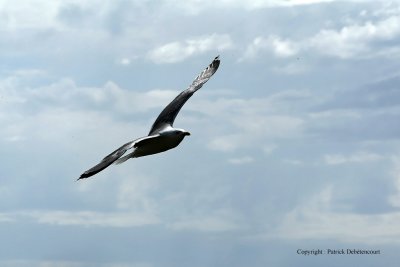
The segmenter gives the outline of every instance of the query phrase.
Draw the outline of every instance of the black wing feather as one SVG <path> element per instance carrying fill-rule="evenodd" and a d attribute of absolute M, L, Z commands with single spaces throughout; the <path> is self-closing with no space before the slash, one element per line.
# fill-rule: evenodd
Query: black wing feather
<path fill-rule="evenodd" d="M 190 97 L 206 83 L 217 70 L 220 63 L 219 56 L 217 56 L 208 67 L 199 74 L 188 88 L 182 92 L 168 105 L 164 109 L 159 115 L 153 124 L 151 129 L 148 135 L 152 135 L 156 134 L 166 126 L 172 126 L 175 119 L 177 115 L 182 107 Z"/>
<path fill-rule="evenodd" d="M 94 175 L 103 170 L 109 166 L 122 156 L 131 147 L 133 142 L 136 142 L 134 141 L 125 144 L 108 155 L 99 163 L 93 167 L 83 173 L 78 179 L 78 180 L 82 179 L 87 178 Z"/>

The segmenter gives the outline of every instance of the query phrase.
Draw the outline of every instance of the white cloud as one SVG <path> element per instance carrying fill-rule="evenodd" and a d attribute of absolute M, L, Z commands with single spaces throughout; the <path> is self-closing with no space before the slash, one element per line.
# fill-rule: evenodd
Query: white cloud
<path fill-rule="evenodd" d="M 238 9 L 253 10 L 266 8 L 281 7 L 289 7 L 314 4 L 331 2 L 336 0 L 279 0 L 271 0 L 267 1 L 263 0 L 251 0 L 247 1 L 235 0 L 226 0 L 220 1 L 206 0 L 202 1 L 200 5 L 198 0 L 190 0 L 183 2 L 174 0 L 176 1 L 171 1 L 174 8 L 182 9 L 186 12 L 193 14 L 197 14 L 204 10 L 212 8 L 216 8 L 227 9 L 232 8 Z M 354 0 L 352 1 L 358 1 Z"/>
<path fill-rule="evenodd" d="M 101 111 L 107 112 L 110 108 L 120 112 L 134 113 L 135 112 L 145 112 L 151 109 L 165 106 L 171 99 L 179 93 L 177 91 L 156 89 L 141 93 L 119 87 L 118 85 L 110 81 L 99 87 L 83 87 L 76 84 L 73 80 L 65 78 L 44 86 L 32 87 L 28 86 L 30 80 L 23 77 L 19 74 L 15 74 L 4 79 L 0 80 L 0 93 L 11 113 L 14 111 L 19 112 L 23 112 L 23 108 L 30 104 L 37 103 L 44 104 L 38 106 L 38 112 L 44 111 L 50 107 L 55 109 L 59 105 L 61 109 L 66 109 L 79 110 L 86 109 L 89 107 L 102 106 Z"/>
<path fill-rule="evenodd" d="M 109 19 L 110 14 L 114 14 L 113 12 L 120 7 L 120 2 L 108 0 L 103 1 L 93 0 L 70 0 L 66 1 L 60 0 L 48 1 L 32 0 L 30 1 L 9 1 L 1 3 L 2 15 L 0 18 L 1 22 L 0 27 L 11 30 L 26 29 L 64 29 L 69 26 L 62 23 L 59 19 L 61 12 L 69 9 L 76 10 L 79 14 L 79 11 L 85 11 L 83 14 L 90 17 L 95 23 L 96 27 L 103 27 Z M 291 0 L 293 1 L 279 0 L 268 1 L 262 0 L 243 1 L 237 0 L 230 0 L 218 1 L 208 0 L 202 1 L 200 5 L 198 0 L 189 0 L 184 2 L 165 0 L 158 3 L 161 10 L 154 9 L 150 2 L 131 1 L 133 6 L 145 10 L 150 10 L 160 16 L 164 15 L 166 9 L 170 12 L 177 11 L 182 12 L 182 9 L 187 14 L 197 14 L 208 9 L 245 9 L 246 11 L 273 7 L 289 7 L 314 4 L 332 2 L 336 0 Z M 132 19 L 128 17 L 128 22 Z M 135 31 L 136 35 L 139 32 Z"/>
<path fill-rule="evenodd" d="M 56 1 L 47 2 L 47 1 L 34 0 L 32 1 L 21 1 L 15 2 L 1 3 L 3 16 L 6 18 L 0 27 L 6 30 L 14 30 L 22 28 L 39 28 L 50 27 L 55 25 L 54 17 L 56 16 L 60 2 Z"/>
<path fill-rule="evenodd" d="M 326 110 L 315 112 L 310 113 L 309 116 L 312 119 L 320 119 L 324 121 L 327 121 L 337 119 L 341 120 L 350 119 L 358 119 L 362 118 L 362 114 L 357 110 L 350 109 L 350 110 L 345 109 L 341 110 L 337 110 Z"/>
<path fill-rule="evenodd" d="M 0 28 L 8 30 L 37 29 L 65 29 L 59 19 L 60 12 L 66 7 L 75 7 L 76 10 L 92 10 L 100 18 L 104 19 L 104 14 L 112 10 L 115 5 L 114 1 L 108 0 L 103 1 L 91 0 L 70 0 L 66 1 L 60 0 L 47 1 L 35 0 L 31 0 L 27 1 L 1 1 L 0 5 L 2 12 L 3 22 L 0 26 Z"/>
<path fill-rule="evenodd" d="M 278 36 L 272 35 L 265 38 L 261 36 L 255 38 L 250 45 L 248 45 L 244 54 L 238 61 L 255 58 L 260 52 L 270 52 L 276 56 L 284 58 L 296 55 L 299 49 L 295 43 L 289 40 L 284 40 Z"/>
<path fill-rule="evenodd" d="M 239 227 L 232 222 L 228 220 L 214 217 L 202 217 L 200 218 L 190 219 L 176 222 L 172 223 L 169 227 L 174 230 L 181 231 L 186 230 L 206 232 L 220 232 L 236 230 Z"/>
<path fill-rule="evenodd" d="M 123 58 L 118 62 L 122 65 L 127 66 L 131 64 L 131 60 L 128 58 Z"/>
<path fill-rule="evenodd" d="M 325 155 L 324 158 L 325 163 L 329 165 L 336 165 L 350 163 L 368 163 L 378 161 L 383 159 L 383 156 L 377 154 L 364 151 L 361 151 L 351 155 L 333 154 Z"/>
<path fill-rule="evenodd" d="M 368 21 L 362 24 L 351 21 L 345 26 L 339 29 L 322 29 L 318 32 L 309 38 L 297 40 L 284 39 L 276 35 L 271 35 L 266 37 L 260 36 L 256 37 L 247 47 L 243 55 L 238 61 L 252 59 L 265 52 L 269 52 L 278 57 L 284 58 L 294 56 L 298 54 L 302 51 L 316 51 L 323 55 L 338 57 L 344 59 L 351 58 L 399 55 L 399 47 L 395 44 L 387 44 L 383 45 L 377 43 L 383 41 L 390 41 L 394 40 L 400 36 L 400 20 L 399 11 L 395 14 L 377 21 Z M 290 73 L 297 73 L 303 71 L 305 67 L 292 64 L 282 69 L 276 68 L 277 71 L 281 70 Z"/>
<path fill-rule="evenodd" d="M 287 1 L 280 1 L 282 4 L 283 5 L 289 6 L 302 5 L 316 4 L 319 3 L 333 2 L 335 0 L 291 0 Z"/>
<path fill-rule="evenodd" d="M 213 129 L 211 136 L 208 131 L 204 133 L 210 136 L 211 140 L 208 146 L 212 149 L 223 151 L 232 151 L 239 147 L 245 147 L 249 145 L 255 145 L 260 148 L 265 147 L 265 152 L 271 152 L 276 146 L 276 144 L 269 142 L 273 139 L 283 139 L 301 136 L 306 119 L 299 113 L 294 116 L 292 110 L 299 101 L 304 104 L 304 101 L 317 102 L 321 101 L 321 97 L 312 96 L 309 92 L 300 90 L 286 90 L 266 97 L 258 98 L 239 98 L 236 96 L 223 96 L 212 101 L 201 99 L 201 96 L 194 98 L 190 104 L 186 108 L 206 115 L 211 118 L 215 118 L 217 113 L 218 119 L 225 122 L 221 125 L 216 125 L 215 121 L 209 120 L 212 125 L 201 127 L 205 129 Z"/>
<path fill-rule="evenodd" d="M 302 136 L 304 126 L 306 122 L 300 114 L 291 115 L 290 103 L 294 99 L 301 99 L 306 98 L 311 101 L 309 94 L 301 91 L 284 91 L 267 97 L 254 99 L 221 97 L 213 101 L 207 101 L 196 99 L 186 108 L 206 114 L 211 118 L 215 118 L 218 113 L 217 119 L 225 123 L 219 126 L 215 120 L 208 120 L 211 125 L 205 125 L 199 130 L 206 129 L 211 129 L 214 131 L 204 131 L 204 134 L 210 138 L 206 146 L 212 150 L 227 152 L 232 152 L 239 148 L 243 148 L 256 147 L 270 153 L 276 146 L 275 141 L 285 139 L 295 138 Z"/>
<path fill-rule="evenodd" d="M 0 223 L 5 222 L 13 222 L 14 220 L 15 219 L 11 216 L 7 214 L 1 213 L 0 214 Z"/>
<path fill-rule="evenodd" d="M 130 179 L 126 179 L 121 182 L 119 186 L 117 200 L 117 207 L 122 210 L 126 210 L 138 212 L 149 215 L 153 217 L 157 217 L 157 204 L 154 199 L 149 194 L 157 188 L 157 181 L 151 177 L 147 176 L 143 176 L 136 174 L 134 180 Z"/>
<path fill-rule="evenodd" d="M 153 265 L 149 263 L 141 262 L 137 262 L 123 263 L 115 262 L 101 263 L 97 261 L 77 261 L 55 260 L 0 260 L 0 265 L 3 267 L 152 267 Z"/>
<path fill-rule="evenodd" d="M 396 192 L 388 197 L 388 202 L 394 207 L 399 208 L 400 206 L 400 158 L 398 157 L 393 157 L 392 161 L 394 162 L 394 168 L 392 172 L 392 176 L 394 177 L 394 187 L 396 190 Z"/>
<path fill-rule="evenodd" d="M 302 74 L 307 72 L 310 70 L 311 66 L 308 65 L 303 63 L 301 60 L 302 59 L 297 59 L 297 62 L 292 63 L 294 62 L 288 64 L 284 66 L 281 66 L 273 67 L 273 70 L 278 73 L 281 73 L 291 75 Z"/>
<path fill-rule="evenodd" d="M 182 61 L 189 57 L 196 55 L 202 54 L 206 52 L 213 51 L 216 53 L 224 51 L 233 47 L 232 41 L 229 35 L 225 34 L 213 34 L 211 35 L 198 37 L 190 39 L 183 41 L 179 41 L 168 43 L 157 48 L 149 52 L 148 57 L 153 61 L 158 64 L 167 63 L 174 63 Z"/>
<path fill-rule="evenodd" d="M 249 134 L 254 137 L 254 135 L 261 136 L 265 138 L 286 138 L 290 137 L 297 136 L 302 132 L 302 128 L 304 121 L 302 118 L 288 115 L 270 115 L 254 114 L 252 115 L 248 114 L 244 114 L 236 117 L 237 118 L 232 118 L 232 123 Z"/>
<path fill-rule="evenodd" d="M 374 23 L 369 21 L 361 25 L 349 25 L 344 27 L 339 30 L 321 30 L 320 32 L 310 39 L 310 47 L 317 49 L 320 53 L 345 58 L 350 58 L 362 56 L 367 56 L 376 53 L 373 50 L 373 42 L 383 40 L 392 40 L 400 35 L 400 16 L 393 16 Z"/>
<path fill-rule="evenodd" d="M 269 155 L 273 153 L 278 147 L 278 145 L 274 144 L 265 144 L 262 148 L 262 150 L 265 155 Z"/>
<path fill-rule="evenodd" d="M 7 111 L 8 116 L 0 116 L 3 127 L 0 138 L 9 142 L 18 142 L 35 138 L 49 141 L 56 140 L 81 131 L 82 127 L 88 132 L 101 125 L 110 125 L 110 121 L 113 115 L 117 114 L 145 112 L 154 107 L 161 107 L 171 99 L 164 99 L 168 94 L 160 95 L 155 92 L 138 93 L 122 89 L 112 83 L 108 83 L 102 87 L 79 87 L 73 81 L 66 79 L 44 86 L 29 88 L 21 78 L 15 77 L 12 82 L 8 79 L 0 81 L 3 86 L 0 91 L 5 101 L 0 110 Z M 119 127 L 119 133 L 124 128 L 131 131 L 134 121 L 127 125 L 117 121 L 111 124 Z M 147 127 L 141 133 L 147 132 Z M 108 131 L 113 131 L 111 126 Z M 111 136 L 115 136 L 115 132 Z"/>
<path fill-rule="evenodd" d="M 334 194 L 334 187 L 328 185 L 324 190 L 312 197 L 307 201 L 299 205 L 293 210 L 286 214 L 281 224 L 276 231 L 276 235 L 272 234 L 268 237 L 278 237 L 291 240 L 336 240 L 341 242 L 352 243 L 377 244 L 386 243 L 400 243 L 400 229 L 397 224 L 400 219 L 400 212 L 391 212 L 379 214 L 360 214 L 348 212 L 336 212 L 332 211 L 332 194 Z"/>
<path fill-rule="evenodd" d="M 231 152 L 239 148 L 250 147 L 257 147 L 261 149 L 266 146 L 273 140 L 285 139 L 302 136 L 304 120 L 303 119 L 296 117 L 281 115 L 267 115 L 263 116 L 260 112 L 259 114 L 248 114 L 230 115 L 231 123 L 234 128 L 230 130 L 231 134 L 220 135 L 214 136 L 207 145 L 209 149 L 226 152 Z"/>
<path fill-rule="evenodd" d="M 240 228 L 239 224 L 236 221 L 232 213 L 226 210 L 220 210 L 213 213 L 215 214 L 203 214 L 200 216 L 187 216 L 183 218 L 177 220 L 169 224 L 168 223 L 168 227 L 174 230 L 179 231 L 186 231 L 184 230 L 207 232 L 222 232 L 236 230 Z"/>
<path fill-rule="evenodd" d="M 82 267 L 87 266 L 88 263 L 83 262 L 71 261 L 50 261 L 42 260 L 44 261 L 34 260 L 3 260 L 1 261 L 0 262 L 1 266 L 6 267 Z"/>
<path fill-rule="evenodd" d="M 255 160 L 252 157 L 248 156 L 243 156 L 245 157 L 236 158 L 232 158 L 227 161 L 232 164 L 237 165 L 247 164 L 252 162 Z"/>
<path fill-rule="evenodd" d="M 242 145 L 241 140 L 245 137 L 240 134 L 229 134 L 231 135 L 227 135 L 215 137 L 211 140 L 207 146 L 209 149 L 219 151 L 225 152 L 229 152 L 233 151 Z"/>
<path fill-rule="evenodd" d="M 304 162 L 300 160 L 292 159 L 287 159 L 283 160 L 283 162 L 288 164 L 293 165 L 299 166 L 304 164 Z"/>
<path fill-rule="evenodd" d="M 43 224 L 64 225 L 90 226 L 109 227 L 134 227 L 146 225 L 160 224 L 159 218 L 153 215 L 141 213 L 129 212 L 110 212 L 110 213 L 90 211 L 77 211 L 51 210 L 47 211 L 39 210 L 31 210 L 29 211 L 19 211 L 7 213 L 1 213 L 0 216 L 6 219 L 1 222 L 24 220 L 32 220 L 37 223 Z"/>

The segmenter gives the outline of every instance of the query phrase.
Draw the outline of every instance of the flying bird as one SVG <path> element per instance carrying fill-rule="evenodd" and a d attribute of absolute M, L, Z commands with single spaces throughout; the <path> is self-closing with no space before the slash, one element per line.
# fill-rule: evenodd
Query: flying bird
<path fill-rule="evenodd" d="M 176 147 L 181 143 L 185 136 L 191 135 L 190 133 L 183 129 L 173 127 L 174 120 L 181 109 L 188 99 L 208 81 L 217 70 L 220 63 L 219 56 L 217 56 L 206 69 L 205 69 L 197 76 L 189 87 L 178 95 L 172 102 L 167 105 L 154 122 L 148 135 L 129 142 L 123 145 L 108 155 L 96 165 L 83 173 L 78 179 L 78 180 L 92 176 L 103 170 L 112 164 L 120 164 L 131 158 L 135 158 L 163 152 Z"/>

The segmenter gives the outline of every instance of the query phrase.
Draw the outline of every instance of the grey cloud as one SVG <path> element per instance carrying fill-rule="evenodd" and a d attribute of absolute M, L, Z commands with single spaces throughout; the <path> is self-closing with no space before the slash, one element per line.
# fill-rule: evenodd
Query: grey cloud
<path fill-rule="evenodd" d="M 375 140 L 398 139 L 400 135 L 400 129 L 397 125 L 398 117 L 398 104 L 396 101 L 400 96 L 400 91 L 397 87 L 399 80 L 398 75 L 378 82 L 374 82 L 354 89 L 340 90 L 332 94 L 330 98 L 325 102 L 317 105 L 311 109 L 311 118 L 314 122 L 310 129 L 323 135 L 328 135 L 337 140 Z"/>
<path fill-rule="evenodd" d="M 358 88 L 353 89 L 341 90 L 334 94 L 333 99 L 324 104 L 321 108 L 352 109 L 375 109 L 379 110 L 399 106 L 398 100 L 400 96 L 400 90 L 398 86 L 400 82 L 400 76 L 394 76 L 379 81 L 364 85 Z"/>
<path fill-rule="evenodd" d="M 77 27 L 82 27 L 85 22 L 85 21 L 90 20 L 91 12 L 91 11 L 84 8 L 83 7 L 76 4 L 68 4 L 61 7 L 60 8 L 57 15 L 57 18 L 68 26 Z"/>

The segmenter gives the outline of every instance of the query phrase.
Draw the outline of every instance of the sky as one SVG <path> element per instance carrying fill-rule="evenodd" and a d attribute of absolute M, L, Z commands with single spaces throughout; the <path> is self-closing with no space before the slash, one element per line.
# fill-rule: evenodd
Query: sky
<path fill-rule="evenodd" d="M 2 159 L 0 171 L 0 265 L 6 267 L 181 267 L 227 266 L 231 267 L 300 266 L 397 266 L 400 246 L 400 1 L 361 1 L 295 0 L 289 1 L 189 0 L 185 1 L 93 0 L 0 0 L 0 144 Z M 124 143 L 146 135 L 159 112 L 203 70 L 218 54 L 222 60 L 218 71 L 183 107 L 173 125 L 192 132 L 177 148 L 161 154 L 130 160 L 120 165 L 113 165 L 90 179 L 76 181 L 79 175 Z M 301 255 L 298 250 L 349 249 L 380 250 L 380 255 Z"/>

